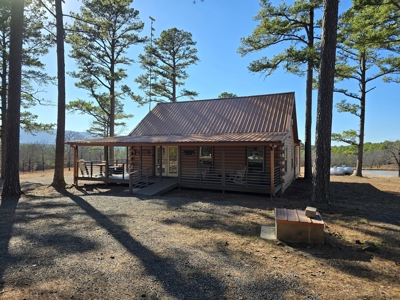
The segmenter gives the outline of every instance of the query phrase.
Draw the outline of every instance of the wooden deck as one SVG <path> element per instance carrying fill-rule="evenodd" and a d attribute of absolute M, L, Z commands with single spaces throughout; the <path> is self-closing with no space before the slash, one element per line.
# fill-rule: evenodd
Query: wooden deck
<path fill-rule="evenodd" d="M 183 168 L 178 177 L 160 177 L 157 173 L 159 168 L 156 166 L 145 168 L 128 173 L 122 170 L 122 174 L 116 174 L 112 172 L 102 172 L 96 164 L 89 164 L 89 168 L 83 168 L 77 178 L 80 181 L 100 181 L 108 183 L 120 183 L 129 185 L 129 190 L 132 194 L 145 195 L 159 195 L 177 187 L 201 189 L 214 190 L 246 192 L 267 194 L 271 194 L 270 176 L 270 172 L 266 171 L 255 171 L 223 169 L 211 168 L 213 169 L 191 168 Z M 279 192 L 283 186 L 280 183 L 280 167 L 274 168 L 274 186 L 272 190 L 273 195 Z"/>

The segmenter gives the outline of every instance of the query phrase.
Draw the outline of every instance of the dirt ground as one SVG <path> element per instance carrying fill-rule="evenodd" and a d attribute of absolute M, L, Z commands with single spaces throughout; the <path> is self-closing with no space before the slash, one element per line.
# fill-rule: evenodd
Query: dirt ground
<path fill-rule="evenodd" d="M 49 186 L 53 171 L 20 174 L 24 194 L 14 208 L 2 204 L 0 208 L 0 299 L 257 299 L 400 299 L 400 178 L 378 177 L 331 176 L 331 204 L 310 203 L 310 185 L 303 179 L 296 180 L 284 194 L 273 199 L 264 195 L 195 190 L 175 190 L 154 199 L 140 199 L 126 195 L 127 186 L 115 185 L 89 184 L 58 191 Z M 325 221 L 325 243 L 321 245 L 293 244 L 259 239 L 261 225 L 274 225 L 274 207 L 305 209 L 306 206 L 316 206 Z M 86 239 L 98 245 L 87 250 L 79 248 L 67 251 L 71 240 L 62 238 L 58 234 L 66 230 L 74 232 L 74 239 Z M 60 211 L 59 203 L 66 207 L 79 211 L 80 217 Z M 141 256 L 136 250 L 139 246 L 151 252 Z M 66 171 L 66 182 L 71 182 L 72 172 Z M 53 238 L 43 246 L 43 236 L 49 236 Z M 51 263 L 43 263 L 39 257 L 48 257 Z M 136 274 L 126 273 L 136 267 Z M 114 278 L 118 274 L 124 278 Z M 149 254 L 153 259 L 148 262 Z M 92 264 L 96 260 L 96 269 Z"/>

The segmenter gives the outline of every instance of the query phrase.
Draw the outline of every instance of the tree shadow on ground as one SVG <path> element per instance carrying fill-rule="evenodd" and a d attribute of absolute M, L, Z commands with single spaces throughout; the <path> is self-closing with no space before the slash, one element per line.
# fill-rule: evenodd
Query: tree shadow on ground
<path fill-rule="evenodd" d="M 387 277 L 394 281 L 398 280 L 394 274 L 390 275 L 380 273 L 368 264 L 374 256 L 400 264 L 399 236 L 400 232 L 400 193 L 383 191 L 368 183 L 342 182 L 331 182 L 331 204 L 311 203 L 308 205 L 317 207 L 328 224 L 354 232 L 355 236 L 344 237 L 344 233 L 333 231 L 328 227 L 325 231 L 325 245 L 321 246 L 324 251 L 315 251 L 315 245 L 310 248 L 299 245 L 292 245 L 303 252 L 311 252 L 316 257 L 327 262 L 342 271 L 358 277 L 369 278 Z M 304 189 L 305 182 L 301 180 L 295 182 L 283 196 L 292 199 L 296 199 L 296 188 L 303 192 L 299 197 L 309 198 L 310 192 Z M 382 244 L 368 248 L 366 243 L 357 239 L 357 232 L 361 236 L 365 236 L 369 239 L 377 239 L 383 241 Z"/>
<path fill-rule="evenodd" d="M 104 229 L 132 255 L 138 258 L 142 263 L 148 276 L 156 278 L 158 282 L 162 284 L 164 290 L 168 295 L 178 299 L 193 299 L 201 297 L 203 299 L 224 299 L 228 287 L 225 282 L 203 268 L 192 266 L 189 259 L 190 255 L 184 252 L 180 255 L 169 257 L 164 257 L 158 254 L 135 239 L 124 228 L 124 226 L 119 224 L 95 208 L 81 197 L 74 195 L 64 193 L 91 217 L 98 225 Z M 282 278 L 278 275 L 265 274 L 261 279 L 257 279 L 249 280 L 252 284 L 236 283 L 242 286 L 243 294 L 251 298 L 252 294 L 259 296 L 259 292 L 263 290 L 267 298 L 269 294 L 271 299 L 281 298 L 283 294 L 289 290 L 298 290 L 300 294 L 307 295 L 311 295 L 308 290 L 302 287 L 298 278 Z M 187 269 L 190 269 L 187 274 L 182 272 L 182 266 Z M 180 249 L 176 249 L 175 253 L 182 252 Z M 182 260 L 182 256 L 187 258 Z"/>
<path fill-rule="evenodd" d="M 91 217 L 100 226 L 109 232 L 113 238 L 126 248 L 130 253 L 141 260 L 149 276 L 154 276 L 163 286 L 166 292 L 170 295 L 178 298 L 195 297 L 202 294 L 205 298 L 217 298 L 223 294 L 224 290 L 223 286 L 216 278 L 212 278 L 211 274 L 197 274 L 196 278 L 201 281 L 205 281 L 209 283 L 209 289 L 206 291 L 200 288 L 198 284 L 189 280 L 181 275 L 178 270 L 174 267 L 176 262 L 171 259 L 162 257 L 156 254 L 133 238 L 124 228 L 99 211 L 81 197 L 75 195 L 64 193 Z"/>
<path fill-rule="evenodd" d="M 64 190 L 60 193 L 68 197 L 55 196 L 53 200 L 48 197 L 27 199 L 12 207 L 3 206 L 0 210 L 1 221 L 1 234 L 0 259 L 0 290 L 5 283 L 9 286 L 21 288 L 22 291 L 32 285 L 32 289 L 38 283 L 34 276 L 29 279 L 22 274 L 55 274 L 57 280 L 63 276 L 68 280 L 68 267 L 60 266 L 58 260 L 68 259 L 69 254 L 80 254 L 102 246 L 85 237 L 81 237 L 79 228 L 91 224 L 80 224 L 72 230 L 69 225 L 77 214 L 88 216 L 92 223 L 96 223 L 108 232 L 110 236 L 126 248 L 128 252 L 141 260 L 146 272 L 150 278 L 155 278 L 163 287 L 166 293 L 177 299 L 189 298 L 216 299 L 223 299 L 230 289 L 225 279 L 218 276 L 201 268 L 191 266 L 189 259 L 183 261 L 177 261 L 174 257 L 166 258 L 159 255 L 136 240 L 125 230 L 123 226 L 113 219 L 116 215 L 104 214 L 85 201 L 83 196 L 72 195 Z M 241 294 L 251 298 L 258 298 L 261 290 L 267 299 L 280 299 L 289 291 L 293 291 L 313 299 L 312 293 L 302 286 L 299 278 L 288 278 L 278 273 L 271 274 L 266 269 L 260 278 L 250 278 L 245 281 L 235 282 L 235 288 L 240 288 Z M 31 269 L 20 272 L 7 272 L 7 276 L 12 275 L 15 280 L 4 282 L 3 276 L 7 268 L 20 269 Z M 18 254 L 10 255 L 8 246 L 11 238 L 15 238 L 20 247 L 13 245 L 14 249 L 18 249 Z M 51 226 L 52 230 L 48 233 L 44 233 L 36 227 L 39 221 L 45 221 L 41 226 Z M 182 264 L 186 264 L 192 270 L 189 275 L 182 271 Z M 42 258 L 34 249 L 45 249 L 47 254 Z M 91 194 L 92 195 L 106 198 L 111 194 L 108 192 Z M 121 194 L 120 197 L 132 197 L 127 194 Z M 15 224 L 19 225 L 16 230 L 12 231 Z"/>
<path fill-rule="evenodd" d="M 88 239 L 81 237 L 72 230 L 67 225 L 78 212 L 74 211 L 74 204 L 47 202 L 43 199 L 37 201 L 25 198 L 19 201 L 2 201 L 0 208 L 0 283 L 0 289 L 6 282 L 4 275 L 7 268 L 20 269 L 29 268 L 33 266 L 38 270 L 42 270 L 48 272 L 46 268 L 53 265 L 54 260 L 60 257 L 61 253 L 68 254 L 78 254 L 95 249 L 98 245 Z M 47 210 L 61 209 L 68 210 L 61 213 L 43 213 L 42 209 Z M 62 234 L 54 231 L 62 227 L 64 228 Z M 37 254 L 35 249 L 41 249 L 41 254 Z M 10 244 L 12 237 L 14 240 L 14 245 Z M 29 285 L 25 282 L 21 282 L 24 286 Z M 14 285 L 19 285 L 18 279 Z M 10 249 L 13 249 L 14 253 L 10 253 Z M 53 230 L 48 230 L 49 226 Z"/>
<path fill-rule="evenodd" d="M 332 196 L 333 200 L 331 204 L 309 202 L 311 192 L 308 183 L 301 179 L 294 182 L 281 198 L 267 200 L 263 197 L 254 197 L 249 201 L 238 199 L 231 200 L 230 196 L 213 193 L 206 193 L 200 190 L 198 196 L 194 190 L 188 196 L 194 200 L 217 205 L 237 205 L 246 208 L 272 210 L 276 207 L 295 208 L 304 208 L 308 206 L 316 206 L 328 223 L 333 224 L 339 223 L 342 228 L 352 229 L 368 236 L 372 239 L 378 238 L 384 241 L 375 251 L 365 251 L 366 246 L 363 242 L 346 240 L 340 233 L 325 231 L 326 241 L 324 245 L 312 245 L 290 244 L 291 247 L 325 262 L 331 263 L 341 271 L 355 276 L 369 278 L 375 278 L 385 276 L 367 265 L 375 255 L 400 265 L 400 250 L 399 246 L 400 220 L 400 194 L 382 191 L 368 183 L 341 183 L 335 182 L 331 183 Z M 249 222 L 242 224 L 229 222 L 232 213 L 225 216 L 213 215 L 212 210 L 203 211 L 201 216 L 191 218 L 179 217 L 162 220 L 166 224 L 179 224 L 196 229 L 207 229 L 212 230 L 216 228 L 225 231 L 248 237 L 258 236 L 261 224 L 254 222 Z M 354 222 L 363 218 L 372 223 L 379 222 L 384 225 L 375 225 L 360 227 L 354 226 Z M 273 222 L 270 216 L 264 214 L 265 218 Z M 220 197 L 217 202 L 214 197 Z M 391 280 L 397 280 L 393 276 Z"/>
<path fill-rule="evenodd" d="M 281 198 L 293 204 L 303 203 L 309 205 L 317 207 L 320 211 L 330 213 L 340 213 L 344 215 L 356 215 L 365 214 L 377 221 L 389 222 L 400 226 L 400 220 L 391 218 L 400 212 L 400 193 L 382 191 L 368 183 L 344 182 L 330 182 L 331 199 L 331 203 L 310 202 L 311 194 L 311 188 L 308 182 L 304 179 L 298 179 L 292 183 L 290 187 L 282 194 Z M 389 211 L 391 217 L 386 218 Z"/>
<path fill-rule="evenodd" d="M 10 254 L 8 253 L 9 245 L 12 235 L 12 231 L 15 220 L 15 215 L 19 200 L 20 199 L 16 199 L 4 200 L 2 199 L 0 207 L 0 290 L 5 282 L 2 280 L 5 270 L 8 266 L 7 262 L 10 258 Z"/>

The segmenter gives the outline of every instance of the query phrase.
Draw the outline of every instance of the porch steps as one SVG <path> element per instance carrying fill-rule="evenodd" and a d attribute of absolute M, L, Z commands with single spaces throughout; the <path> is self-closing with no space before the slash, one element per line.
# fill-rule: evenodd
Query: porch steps
<path fill-rule="evenodd" d="M 143 188 L 133 188 L 132 192 L 136 195 L 150 196 L 161 195 L 179 186 L 177 180 L 164 180 L 161 182 L 157 182 Z"/>

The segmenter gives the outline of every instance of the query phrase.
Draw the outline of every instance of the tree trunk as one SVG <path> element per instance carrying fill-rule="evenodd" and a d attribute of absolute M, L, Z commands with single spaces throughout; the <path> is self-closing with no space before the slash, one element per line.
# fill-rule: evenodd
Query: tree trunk
<path fill-rule="evenodd" d="M 362 177 L 363 159 L 363 153 L 365 125 L 365 113 L 366 91 L 366 60 L 365 53 L 362 53 L 361 58 L 361 85 L 360 89 L 361 94 L 360 105 L 360 118 L 359 133 L 358 150 L 357 159 L 356 172 L 356 176 Z"/>
<path fill-rule="evenodd" d="M 20 184 L 19 171 L 19 164 L 20 116 L 21 94 L 22 50 L 23 26 L 24 0 L 13 0 L 11 3 L 10 41 L 9 70 L 8 109 L 7 127 L 8 141 L 6 151 L 5 168 L 4 172 L 5 178 L 2 194 L 2 201 L 17 197 L 22 193 Z"/>
<path fill-rule="evenodd" d="M 336 48 L 338 13 L 338 0 L 324 0 L 324 6 L 322 30 L 321 49 L 321 57 L 319 77 L 318 102 L 317 107 L 316 134 L 316 154 L 315 167 L 313 176 L 311 200 L 317 202 L 325 202 L 330 203 L 330 169 L 331 147 L 332 112 L 333 100 L 334 78 L 335 69 Z"/>
<path fill-rule="evenodd" d="M 173 76 L 172 85 L 172 102 L 176 102 L 177 101 L 176 94 L 176 63 L 175 61 L 176 59 L 175 55 L 173 58 L 173 69 L 172 78 Z"/>
<path fill-rule="evenodd" d="M 65 102 L 66 97 L 65 88 L 65 68 L 64 45 L 64 33 L 62 9 L 62 0 L 55 0 L 56 14 L 56 32 L 57 54 L 57 68 L 58 90 L 58 104 L 57 125 L 56 142 L 55 165 L 54 175 L 52 185 L 53 187 L 64 188 L 66 184 L 64 177 L 64 159 L 65 127 Z"/>
<path fill-rule="evenodd" d="M 115 52 L 115 46 L 116 40 L 117 39 L 113 38 L 111 46 L 111 80 L 110 91 L 111 95 L 110 112 L 110 137 L 114 137 L 115 135 L 115 82 L 115 56 L 114 58 Z M 109 159 L 112 163 L 114 160 L 114 147 L 110 146 L 112 147 L 109 147 Z"/>
<path fill-rule="evenodd" d="M 312 96 L 313 74 L 313 60 L 309 58 L 307 65 L 307 70 L 306 93 L 306 101 L 305 132 L 305 160 L 304 171 L 305 169 L 304 178 L 310 181 L 312 178 L 312 156 L 311 141 L 312 119 Z M 314 11 L 313 7 L 310 11 L 310 25 L 308 35 L 308 48 L 313 50 L 314 46 Z"/>
<path fill-rule="evenodd" d="M 7 79 L 8 73 L 7 75 L 8 55 L 7 50 L 5 47 L 2 51 L 2 75 L 1 82 L 2 80 L 1 95 L 1 103 L 2 107 L 1 118 L 2 122 L 1 131 L 1 176 L 0 174 L 1 179 L 4 179 L 5 173 L 4 174 L 5 166 L 5 160 L 7 131 L 6 132 L 7 122 Z M 5 36 L 1 44 L 6 45 Z"/>

